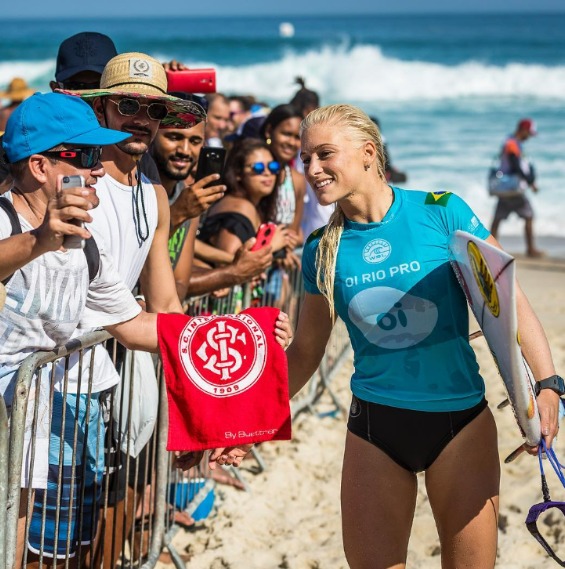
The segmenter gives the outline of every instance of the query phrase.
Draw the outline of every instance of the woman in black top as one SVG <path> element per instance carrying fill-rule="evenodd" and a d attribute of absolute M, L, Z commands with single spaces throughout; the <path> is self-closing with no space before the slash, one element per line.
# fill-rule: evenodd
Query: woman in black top
<path fill-rule="evenodd" d="M 261 223 L 274 220 L 278 185 L 281 168 L 266 143 L 256 139 L 245 139 L 232 148 L 226 163 L 224 177 L 227 188 L 225 196 L 211 207 L 198 235 L 198 239 L 233 254 L 249 239 L 255 236 Z M 279 228 L 272 242 L 273 252 L 282 249 L 286 244 L 287 229 Z"/>

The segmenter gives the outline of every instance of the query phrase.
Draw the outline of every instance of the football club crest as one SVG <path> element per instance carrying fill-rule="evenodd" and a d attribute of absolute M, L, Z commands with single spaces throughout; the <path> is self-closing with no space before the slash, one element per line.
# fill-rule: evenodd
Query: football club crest
<path fill-rule="evenodd" d="M 262 374 L 266 361 L 266 339 L 263 331 L 254 319 L 245 314 L 217 317 L 196 317 L 189 321 L 179 338 L 179 357 L 188 378 L 199 390 L 215 397 L 228 397 L 242 393 L 254 385 Z"/>

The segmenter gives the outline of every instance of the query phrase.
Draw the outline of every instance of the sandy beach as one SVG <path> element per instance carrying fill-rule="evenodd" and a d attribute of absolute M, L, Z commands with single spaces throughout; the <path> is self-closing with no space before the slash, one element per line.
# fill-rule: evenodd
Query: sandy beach
<path fill-rule="evenodd" d="M 340 473 L 345 432 L 345 416 L 324 415 L 334 407 L 328 396 L 316 406 L 317 415 L 302 412 L 294 421 L 294 439 L 288 443 L 269 443 L 261 446 L 261 453 L 267 465 L 266 472 L 254 475 L 244 463 L 243 473 L 251 488 L 250 494 L 225 485 L 217 486 L 217 507 L 213 515 L 190 531 L 180 530 L 173 542 L 179 553 L 191 555 L 186 567 L 193 569 L 339 569 L 347 567 L 342 549 L 339 502 Z M 537 459 L 524 454 L 510 465 L 502 465 L 502 477 L 498 567 L 506 569 L 546 569 L 554 564 L 528 532 L 524 523 L 529 506 L 542 500 Z M 565 370 L 565 261 L 532 261 L 520 259 L 518 263 L 518 278 L 547 331 L 558 372 Z M 473 342 L 487 385 L 487 396 L 498 426 L 501 461 L 522 442 L 510 408 L 499 410 L 495 406 L 505 398 L 505 391 L 483 338 Z M 408 556 L 408 568 L 440 568 L 439 543 L 430 508 L 421 485 Z M 335 378 L 332 385 L 344 407 L 349 405 L 348 379 L 351 373 L 350 358 Z M 552 540 L 558 539 L 562 553 L 565 549 L 565 520 L 559 520 L 558 525 L 545 526 Z M 548 478 L 553 500 L 565 500 L 565 492 L 552 472 Z M 554 447 L 562 461 L 565 456 L 565 440 L 559 440 Z M 476 323 L 471 323 L 471 332 L 477 329 Z"/>

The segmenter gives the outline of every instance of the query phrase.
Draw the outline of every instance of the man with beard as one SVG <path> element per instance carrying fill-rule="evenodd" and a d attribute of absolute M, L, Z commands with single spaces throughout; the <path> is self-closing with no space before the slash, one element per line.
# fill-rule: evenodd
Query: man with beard
<path fill-rule="evenodd" d="M 255 240 L 251 239 L 241 247 L 233 259 L 228 254 L 196 240 L 196 234 L 200 219 L 196 217 L 182 222 L 176 229 L 169 239 L 169 254 L 174 273 L 179 298 L 183 299 L 188 295 L 198 295 L 243 283 L 260 274 L 269 267 L 272 261 L 271 248 L 263 248 L 254 252 L 250 251 Z M 194 183 L 192 177 L 204 140 L 205 132 L 204 123 L 203 122 L 186 129 L 160 129 L 150 148 L 150 153 L 156 163 L 160 179 L 168 195 L 171 206 L 171 220 L 179 218 L 198 207 L 194 197 L 200 196 L 202 209 L 206 208 L 217 200 L 217 193 L 203 194 L 208 188 L 200 190 L 201 183 Z M 215 269 L 206 269 L 193 264 L 195 245 L 206 250 L 198 251 L 198 257 L 211 256 L 227 264 Z M 198 186 L 200 191 L 194 191 L 192 186 Z M 220 177 L 215 174 L 210 176 L 216 180 Z M 212 189 L 224 186 L 212 186 Z M 187 95 L 177 94 L 182 97 Z"/>
<path fill-rule="evenodd" d="M 164 188 L 141 171 L 140 160 L 148 149 L 160 126 L 189 127 L 205 120 L 205 112 L 198 104 L 167 95 L 167 78 L 162 65 L 152 57 L 139 53 L 124 53 L 109 60 L 102 74 L 99 89 L 72 92 L 91 103 L 100 124 L 130 134 L 127 142 L 106 147 L 101 160 L 106 172 L 95 185 L 100 201 L 100 210 L 95 214 L 89 228 L 98 240 L 106 244 L 121 278 L 132 291 L 139 282 L 149 312 L 182 312 L 168 255 L 168 242 L 170 223 L 168 199 Z M 133 517 L 132 505 L 138 502 L 145 488 L 146 480 L 138 480 L 135 488 L 128 487 L 126 477 L 126 456 L 116 451 L 111 442 L 107 441 L 108 458 L 106 463 L 115 471 L 110 476 L 108 503 L 113 506 L 108 508 L 102 532 L 106 541 L 95 555 L 95 564 L 99 566 L 99 557 L 103 555 L 105 567 L 113 566 L 119 555 L 124 535 L 129 535 Z M 92 372 L 95 378 L 112 372 L 110 358 L 97 351 L 97 360 Z M 80 372 L 78 363 L 69 370 L 69 377 Z M 124 507 L 126 488 L 128 495 L 128 511 L 124 517 Z M 82 360 L 88 362 L 90 357 L 87 352 Z M 202 183 L 213 181 L 210 177 Z M 130 473 L 137 470 L 130 466 Z"/>

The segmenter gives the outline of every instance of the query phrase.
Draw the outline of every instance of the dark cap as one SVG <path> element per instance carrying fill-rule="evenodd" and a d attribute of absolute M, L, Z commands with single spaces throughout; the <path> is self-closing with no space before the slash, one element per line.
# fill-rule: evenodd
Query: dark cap
<path fill-rule="evenodd" d="M 60 45 L 57 57 L 55 78 L 57 82 L 62 82 L 79 73 L 85 71 L 93 71 L 101 74 L 109 60 L 117 55 L 117 51 L 113 42 L 108 36 L 95 32 L 81 32 L 63 41 Z"/>

